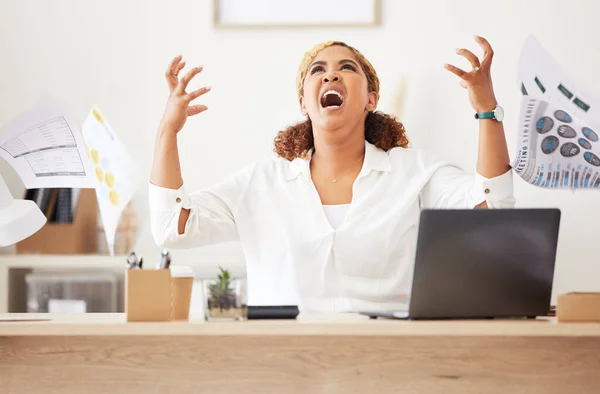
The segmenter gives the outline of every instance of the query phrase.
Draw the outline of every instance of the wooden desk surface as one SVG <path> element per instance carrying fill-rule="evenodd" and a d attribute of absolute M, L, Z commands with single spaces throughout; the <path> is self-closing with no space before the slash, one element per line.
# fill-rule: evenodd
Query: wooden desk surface
<path fill-rule="evenodd" d="M 530 394 L 597 393 L 600 386 L 600 323 L 558 323 L 553 319 L 477 321 L 417 321 L 371 320 L 361 315 L 305 315 L 294 321 L 256 321 L 221 323 L 203 321 L 151 323 L 126 323 L 123 314 L 86 314 L 82 315 L 45 315 L 33 316 L 52 320 L 33 322 L 0 322 L 0 392 L 8 394 L 59 394 L 204 393 L 370 393 L 487 394 L 526 393 Z M 1 320 L 19 315 L 0 315 Z"/>
<path fill-rule="evenodd" d="M 600 337 L 600 323 L 559 323 L 553 318 L 539 318 L 535 320 L 451 320 L 429 321 L 409 321 L 382 319 L 373 320 L 357 314 L 319 315 L 301 315 L 295 320 L 257 320 L 238 322 L 208 322 L 192 317 L 189 322 L 146 322 L 126 323 L 124 314 L 0 314 L 0 336 L 28 336 L 69 335 L 80 336 L 179 335 L 183 336 L 226 335 L 247 335 L 256 336 L 283 335 L 302 336 L 309 335 L 332 336 L 489 336 L 534 336 L 539 337 L 554 336 Z M 2 321 L 11 318 L 22 318 L 50 319 L 38 321 Z"/>

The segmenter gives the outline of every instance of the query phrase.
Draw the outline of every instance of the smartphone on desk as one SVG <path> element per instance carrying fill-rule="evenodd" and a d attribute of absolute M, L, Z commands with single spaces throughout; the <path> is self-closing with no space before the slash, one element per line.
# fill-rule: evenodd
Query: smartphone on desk
<path fill-rule="evenodd" d="M 273 306 L 267 306 L 269 305 L 261 306 L 256 305 L 252 306 L 248 306 L 248 319 L 294 319 L 298 316 L 299 312 L 298 306 L 293 305 Z"/>

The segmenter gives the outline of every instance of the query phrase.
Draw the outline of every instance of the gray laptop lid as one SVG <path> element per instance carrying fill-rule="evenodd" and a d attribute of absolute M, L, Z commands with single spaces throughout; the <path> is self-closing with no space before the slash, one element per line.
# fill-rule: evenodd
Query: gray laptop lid
<path fill-rule="evenodd" d="M 409 313 L 411 318 L 465 318 L 535 316 L 548 314 L 551 296 L 560 219 L 560 211 L 556 209 L 520 209 L 512 210 L 479 209 L 475 210 L 425 210 L 421 212 Z"/>

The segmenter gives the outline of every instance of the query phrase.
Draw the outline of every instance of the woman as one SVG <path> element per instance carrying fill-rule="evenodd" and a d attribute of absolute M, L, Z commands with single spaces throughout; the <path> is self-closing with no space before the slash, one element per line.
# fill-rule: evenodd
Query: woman
<path fill-rule="evenodd" d="M 152 232 L 158 245 L 173 248 L 195 247 L 239 239 L 245 253 L 249 286 L 249 304 L 296 304 L 305 311 L 383 311 L 405 307 L 410 291 L 419 211 L 424 208 L 513 207 L 512 178 L 501 119 L 479 119 L 479 154 L 476 175 L 471 175 L 423 151 L 408 148 L 403 125 L 391 117 L 375 111 L 379 97 L 379 81 L 374 69 L 361 53 L 341 42 L 329 42 L 317 46 L 306 54 L 300 66 L 297 82 L 300 108 L 308 120 L 279 133 L 274 143 L 278 158 L 253 164 L 213 187 L 187 194 L 183 186 L 177 148 L 177 134 L 183 127 L 187 117 L 203 112 L 207 108 L 190 102 L 208 91 L 205 87 L 186 94 L 187 83 L 202 70 L 195 67 L 179 80 L 178 75 L 184 66 L 181 57 L 174 58 L 165 76 L 171 93 L 158 133 L 150 189 Z M 493 52 L 486 40 L 476 37 L 485 52 L 482 61 L 465 48 L 456 52 L 470 60 L 474 70 L 466 72 L 450 65 L 445 67 L 461 78 L 461 85 L 468 90 L 471 103 L 476 113 L 491 112 L 497 107 L 490 74 Z"/>

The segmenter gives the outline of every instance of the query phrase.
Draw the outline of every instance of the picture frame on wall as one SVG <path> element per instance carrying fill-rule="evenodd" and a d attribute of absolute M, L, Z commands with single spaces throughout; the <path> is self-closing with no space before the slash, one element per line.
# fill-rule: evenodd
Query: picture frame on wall
<path fill-rule="evenodd" d="M 296 27 L 363 27 L 378 26 L 380 22 L 380 0 L 213 0 L 213 25 L 218 28 L 254 28 L 277 27 L 281 28 Z"/>

